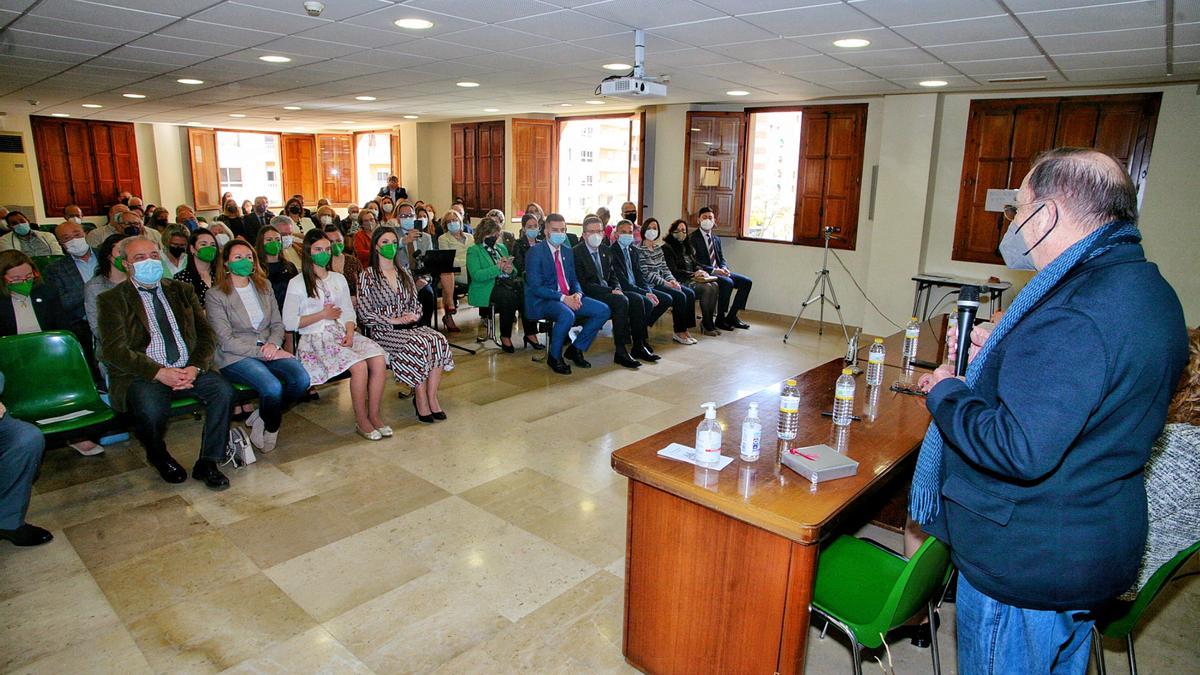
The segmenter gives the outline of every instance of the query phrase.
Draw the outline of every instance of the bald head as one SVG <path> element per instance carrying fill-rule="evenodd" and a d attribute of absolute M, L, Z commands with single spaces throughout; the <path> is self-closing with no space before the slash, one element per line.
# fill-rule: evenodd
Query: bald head
<path fill-rule="evenodd" d="M 1048 151 L 1039 157 L 1026 179 L 1030 200 L 1053 200 L 1068 224 L 1079 230 L 1089 232 L 1100 226 L 1113 221 L 1137 221 L 1137 193 L 1130 176 L 1119 162 L 1108 154 L 1092 149 L 1065 147 Z"/>

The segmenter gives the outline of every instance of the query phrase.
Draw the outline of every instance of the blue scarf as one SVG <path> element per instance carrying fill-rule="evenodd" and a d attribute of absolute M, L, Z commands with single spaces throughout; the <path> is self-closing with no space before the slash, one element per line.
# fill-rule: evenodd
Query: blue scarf
<path fill-rule="evenodd" d="M 1101 227 L 1069 248 L 1033 277 L 1017 296 L 968 367 L 966 377 L 967 387 L 974 387 L 990 354 L 1019 321 L 1043 299 L 1052 292 L 1062 279 L 1076 266 L 1108 251 L 1117 245 L 1140 242 L 1141 236 L 1134 222 L 1116 221 Z M 937 427 L 935 421 L 931 421 L 920 450 L 910 493 L 909 510 L 911 517 L 920 524 L 927 524 L 937 516 L 941 504 L 940 493 L 942 479 L 945 439 Z"/>

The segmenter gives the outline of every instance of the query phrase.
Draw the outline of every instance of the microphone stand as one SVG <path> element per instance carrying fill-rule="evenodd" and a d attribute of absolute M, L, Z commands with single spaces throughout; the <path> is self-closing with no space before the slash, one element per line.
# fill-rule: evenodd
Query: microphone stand
<path fill-rule="evenodd" d="M 818 272 L 807 300 L 803 302 L 799 311 L 783 338 L 785 344 L 790 334 L 795 328 L 807 307 L 813 303 L 820 302 L 818 335 L 823 335 L 824 313 L 824 307 L 826 303 L 831 304 L 836 311 L 846 342 L 850 343 L 850 337 L 840 310 L 840 306 L 829 274 L 828 261 L 830 240 L 834 238 L 835 228 L 826 226 L 823 231 L 824 247 L 822 267 Z"/>

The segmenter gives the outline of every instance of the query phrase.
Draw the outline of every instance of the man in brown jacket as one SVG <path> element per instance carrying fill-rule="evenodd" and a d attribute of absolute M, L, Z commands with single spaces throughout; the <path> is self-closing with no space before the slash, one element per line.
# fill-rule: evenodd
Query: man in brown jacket
<path fill-rule="evenodd" d="M 145 237 L 133 237 L 120 241 L 120 253 L 129 272 L 129 280 L 98 296 L 98 325 L 100 341 L 100 359 L 107 365 L 112 408 L 131 417 L 136 435 L 145 448 L 148 461 L 168 483 L 182 483 L 188 474 L 170 455 L 164 442 L 172 398 L 195 395 L 205 407 L 205 422 L 200 455 L 191 474 L 212 489 L 225 489 L 230 483 L 217 467 L 225 452 L 234 392 L 230 384 L 215 370 L 209 370 L 216 345 L 215 338 L 192 286 L 164 278 L 159 248 Z"/>

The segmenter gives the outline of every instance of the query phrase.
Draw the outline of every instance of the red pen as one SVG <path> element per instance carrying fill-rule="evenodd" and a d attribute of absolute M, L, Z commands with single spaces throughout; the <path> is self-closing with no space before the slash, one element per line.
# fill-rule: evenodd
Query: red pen
<path fill-rule="evenodd" d="M 803 453 L 796 449 L 791 449 L 788 451 L 792 454 L 798 455 L 802 457 L 811 461 L 816 461 L 820 458 L 818 455 L 814 454 Z"/>

